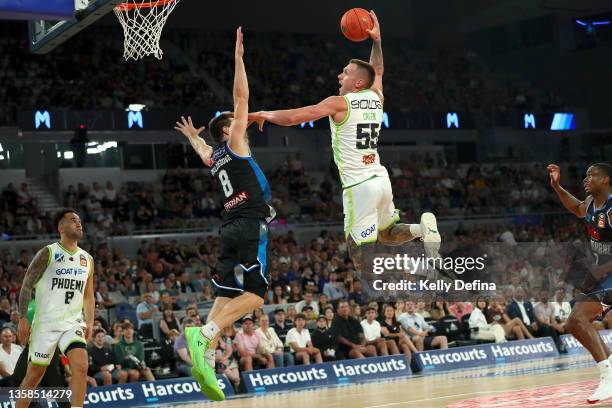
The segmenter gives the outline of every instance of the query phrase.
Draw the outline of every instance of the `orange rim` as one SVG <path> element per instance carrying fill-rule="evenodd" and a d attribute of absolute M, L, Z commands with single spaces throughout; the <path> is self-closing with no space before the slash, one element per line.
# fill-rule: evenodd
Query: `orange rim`
<path fill-rule="evenodd" d="M 175 2 L 177 0 L 159 0 L 155 1 L 140 3 L 122 3 L 117 6 L 115 10 L 122 11 L 127 11 L 132 10 L 138 8 L 151 8 L 166 5 L 166 4 Z"/>

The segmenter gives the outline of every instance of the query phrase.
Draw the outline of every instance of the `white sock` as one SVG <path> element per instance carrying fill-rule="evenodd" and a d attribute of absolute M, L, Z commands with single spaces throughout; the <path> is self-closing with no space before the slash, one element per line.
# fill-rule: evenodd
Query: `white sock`
<path fill-rule="evenodd" d="M 215 350 L 213 349 L 207 349 L 205 352 L 205 359 L 208 364 L 213 368 L 215 368 Z"/>
<path fill-rule="evenodd" d="M 610 373 L 610 371 L 612 368 L 612 366 L 609 360 L 607 359 L 605 359 L 598 363 L 597 364 L 601 374 Z"/>
<path fill-rule="evenodd" d="M 409 224 L 410 232 L 414 237 L 418 238 L 422 237 L 422 232 L 420 224 Z"/>
<path fill-rule="evenodd" d="M 219 327 L 217 325 L 214 321 L 209 321 L 206 325 L 202 326 L 201 331 L 202 334 L 206 339 L 211 340 L 216 336 L 219 331 Z"/>

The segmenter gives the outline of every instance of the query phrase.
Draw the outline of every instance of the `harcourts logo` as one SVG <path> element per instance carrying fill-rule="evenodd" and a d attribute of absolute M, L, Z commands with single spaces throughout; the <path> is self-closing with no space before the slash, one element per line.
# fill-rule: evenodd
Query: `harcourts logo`
<path fill-rule="evenodd" d="M 451 352 L 446 352 L 438 354 L 420 353 L 418 354 L 422 363 L 426 366 L 433 366 L 445 364 L 452 364 L 484 360 L 488 359 L 487 353 L 482 349 L 474 348 L 470 350 Z"/>
<path fill-rule="evenodd" d="M 323 368 L 313 368 L 306 370 L 301 370 L 292 372 L 274 373 L 268 373 L 264 374 L 258 373 L 249 373 L 248 377 L 253 387 L 258 387 L 285 384 L 293 384 L 318 380 L 325 380 L 328 378 L 327 374 Z"/>
<path fill-rule="evenodd" d="M 48 111 L 44 110 L 46 111 L 36 111 L 34 115 L 34 119 L 35 129 L 39 129 L 41 125 L 45 125 L 46 128 L 49 129 L 51 128 L 51 117 Z"/>
<path fill-rule="evenodd" d="M 92 404 L 97 404 L 113 402 L 126 401 L 133 400 L 135 396 L 131 388 L 125 388 L 117 387 L 116 389 L 100 391 L 96 391 L 95 388 L 88 390 L 85 401 L 85 405 Z"/>
<path fill-rule="evenodd" d="M 144 126 L 143 125 L 143 119 L 142 112 L 138 111 L 128 111 L 128 128 L 132 128 L 135 123 L 141 130 Z"/>
<path fill-rule="evenodd" d="M 369 363 L 345 365 L 344 363 L 334 363 L 332 367 L 336 376 L 339 377 L 347 377 L 367 375 L 372 375 L 397 371 L 402 371 L 408 369 L 405 361 L 398 359 L 393 359 L 388 361 L 371 362 Z"/>
<path fill-rule="evenodd" d="M 179 382 L 167 384 L 156 384 L 152 382 L 141 385 L 142 391 L 145 398 L 171 396 L 181 394 L 200 393 L 200 387 L 194 380 L 189 382 Z M 221 390 L 225 390 L 225 384 L 222 379 L 216 379 Z"/>
<path fill-rule="evenodd" d="M 375 230 L 376 226 L 374 223 L 372 226 L 361 232 L 361 234 L 360 234 L 362 238 L 366 238 L 372 234 Z"/>
<path fill-rule="evenodd" d="M 536 343 L 516 345 L 491 345 L 491 351 L 496 359 L 509 357 L 524 356 L 534 354 L 550 353 L 555 351 L 553 344 L 550 342 L 541 341 Z"/>

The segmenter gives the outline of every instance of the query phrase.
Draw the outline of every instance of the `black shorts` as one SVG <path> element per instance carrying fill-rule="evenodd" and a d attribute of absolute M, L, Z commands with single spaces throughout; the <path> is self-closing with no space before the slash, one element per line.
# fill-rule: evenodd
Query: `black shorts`
<path fill-rule="evenodd" d="M 269 287 L 269 275 L 267 269 L 268 225 L 265 220 L 246 218 L 237 218 L 223 225 L 220 229 L 221 246 L 219 260 L 217 266 L 217 280 L 211 280 L 217 289 L 217 296 L 233 298 L 245 292 L 253 293 L 263 298 Z"/>

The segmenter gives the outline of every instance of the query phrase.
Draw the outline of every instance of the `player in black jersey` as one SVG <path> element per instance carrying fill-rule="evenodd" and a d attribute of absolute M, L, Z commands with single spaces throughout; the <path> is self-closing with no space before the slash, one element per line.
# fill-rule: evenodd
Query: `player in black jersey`
<path fill-rule="evenodd" d="M 566 323 L 566 329 L 590 352 L 597 363 L 601 374 L 601 381 L 598 387 L 592 395 L 588 397 L 587 402 L 592 403 L 612 397 L 612 360 L 610 351 L 599 335 L 592 323 L 602 312 L 606 313 L 612 305 L 612 166 L 605 163 L 597 163 L 589 167 L 583 182 L 585 191 L 589 196 L 582 202 L 560 186 L 560 171 L 559 166 L 552 164 L 548 166 L 552 186 L 565 208 L 577 216 L 585 219 L 589 236 L 589 247 L 594 259 L 593 264 L 583 282 L 580 295 Z"/>
<path fill-rule="evenodd" d="M 223 223 L 220 229 L 221 241 L 221 253 L 217 267 L 218 279 L 213 281 L 217 288 L 217 298 L 207 318 L 207 324 L 201 328 L 189 328 L 185 331 L 193 363 L 192 373 L 201 386 L 204 393 L 213 400 L 220 400 L 224 398 L 223 392 L 219 389 L 214 370 L 216 344 L 221 331 L 263 304 L 269 281 L 267 265 L 268 222 L 274 217 L 274 211 L 269 204 L 271 197 L 270 187 L 262 171 L 251 155 L 246 131 L 247 124 L 249 90 L 246 73 L 242 57 L 244 53 L 241 28 L 236 31 L 235 74 L 233 93 L 234 103 L 234 113 L 226 112 L 212 119 L 209 124 L 209 132 L 217 146 L 213 149 L 199 135 L 205 128 L 195 129 L 190 118 L 182 118 L 175 128 L 186 136 L 204 163 L 210 167 L 212 175 L 217 181 L 224 196 Z"/>

